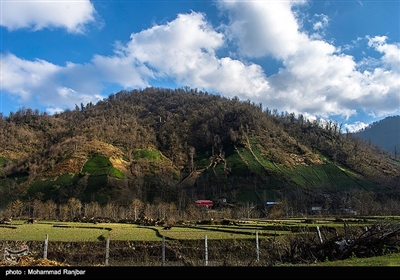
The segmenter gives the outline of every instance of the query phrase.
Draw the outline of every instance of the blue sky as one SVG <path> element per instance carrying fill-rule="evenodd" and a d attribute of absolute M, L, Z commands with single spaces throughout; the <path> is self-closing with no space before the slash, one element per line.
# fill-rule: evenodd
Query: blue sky
<path fill-rule="evenodd" d="M 1 80 L 0 113 L 5 116 L 22 108 L 32 108 L 49 114 L 75 108 L 75 104 L 95 103 L 123 89 L 127 90 L 151 86 L 173 88 L 191 87 L 230 98 L 237 96 L 240 100 L 249 100 L 257 104 L 262 103 L 264 108 L 303 115 L 309 119 L 333 120 L 343 125 L 343 129 L 356 130 L 388 116 L 400 114 L 400 0 L 352 1 L 282 1 L 178 1 L 117 1 L 1 0 Z"/>

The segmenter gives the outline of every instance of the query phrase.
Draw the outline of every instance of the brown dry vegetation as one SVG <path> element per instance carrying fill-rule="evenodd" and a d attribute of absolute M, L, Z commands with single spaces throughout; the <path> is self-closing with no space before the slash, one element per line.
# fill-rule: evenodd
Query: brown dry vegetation
<path fill-rule="evenodd" d="M 17 262 L 10 262 L 5 260 L 1 261 L 0 262 L 0 266 L 70 266 L 67 264 L 45 258 L 38 258 L 36 259 L 32 257 L 28 256 L 21 256 L 15 261 Z"/>
<path fill-rule="evenodd" d="M 259 210 L 254 217 L 265 215 L 265 202 L 276 200 L 286 204 L 283 213 L 287 216 L 300 216 L 310 213 L 312 206 L 326 206 L 327 214 L 340 213 L 341 209 L 350 207 L 363 215 L 400 214 L 399 199 L 400 162 L 380 149 L 347 133 L 341 133 L 341 124 L 308 120 L 302 115 L 268 109 L 247 101 L 241 103 L 237 98 L 229 99 L 192 89 L 176 89 L 149 88 L 142 90 L 122 91 L 96 104 L 82 105 L 73 110 L 50 116 L 25 108 L 0 119 L 0 210 L 4 210 L 3 215 L 14 219 L 31 217 L 47 219 L 61 218 L 52 216 L 54 209 L 71 219 L 83 209 L 67 212 L 68 199 L 76 199 L 85 207 L 92 203 L 99 203 L 102 208 L 109 207 L 114 219 L 132 218 L 132 209 L 128 209 L 134 199 L 144 204 L 143 211 L 149 209 L 148 204 L 159 208 L 144 214 L 155 218 L 166 211 L 158 211 L 166 204 L 176 207 L 180 220 L 197 199 L 226 200 L 230 205 L 236 206 L 239 213 L 246 205 L 255 204 Z M 92 169 L 90 174 L 80 172 L 88 159 L 95 154 L 107 157 L 106 168 Z M 136 152 L 146 149 L 148 154 L 138 158 Z M 150 147 L 157 151 L 157 159 L 153 157 Z M 96 212 L 96 216 L 105 214 Z M 114 168 L 110 168 L 109 160 Z"/>

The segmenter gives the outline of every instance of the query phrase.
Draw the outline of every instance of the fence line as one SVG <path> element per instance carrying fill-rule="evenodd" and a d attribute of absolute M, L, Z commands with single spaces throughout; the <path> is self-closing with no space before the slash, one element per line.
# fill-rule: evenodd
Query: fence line
<path fill-rule="evenodd" d="M 162 242 L 156 241 L 119 241 L 121 240 L 110 241 L 109 235 L 106 239 L 105 250 L 100 249 L 104 246 L 102 242 L 59 242 L 55 241 L 49 242 L 49 236 L 47 233 L 43 244 L 36 241 L 27 241 L 33 246 L 33 250 L 29 252 L 32 257 L 39 257 L 41 250 L 43 253 L 43 258 L 50 258 L 55 261 L 65 262 L 71 265 L 101 265 L 108 266 L 112 265 L 143 266 L 165 265 L 192 266 L 218 266 L 235 265 L 239 266 L 258 265 L 265 265 L 268 261 L 274 246 L 275 240 L 269 239 L 264 239 L 260 245 L 258 230 L 255 233 L 255 245 L 253 238 L 247 239 L 211 240 L 205 234 L 203 243 L 199 240 L 166 240 L 165 236 L 162 236 Z M 260 254 L 264 258 L 260 262 Z M 18 246 L 19 240 L 14 244 Z"/>
<path fill-rule="evenodd" d="M 86 241 L 74 242 L 50 241 L 47 233 L 44 241 L 0 241 L 0 250 L 4 251 L 4 261 L 12 263 L 19 262 L 23 256 L 28 254 L 33 260 L 43 258 L 72 265 L 84 266 L 101 265 L 110 266 L 109 261 L 114 266 L 156 266 L 160 265 L 179 266 L 270 266 L 277 263 L 294 262 L 311 262 L 331 260 L 339 259 L 354 251 L 357 246 L 361 255 L 375 254 L 380 248 L 372 246 L 367 252 L 365 248 L 365 240 L 360 238 L 359 231 L 364 230 L 370 235 L 371 240 L 375 240 L 377 234 L 382 235 L 383 227 L 360 228 L 356 226 L 354 231 L 345 231 L 345 236 L 343 240 L 338 240 L 339 235 L 336 230 L 332 231 L 325 227 L 318 227 L 311 231 L 307 227 L 297 235 L 282 235 L 264 236 L 255 230 L 255 245 L 253 234 L 251 238 L 213 239 L 209 240 L 208 236 L 204 234 L 204 242 L 200 239 L 172 239 L 161 235 L 162 241 L 150 241 L 116 240 L 110 241 L 110 236 L 107 236 L 105 244 L 105 261 L 104 257 L 104 238 L 98 238 L 102 241 Z M 395 235 L 391 236 L 399 230 L 389 227 L 391 237 L 397 240 Z M 322 237 L 328 242 L 336 241 L 325 246 Z M 346 243 L 351 239 L 350 246 Z"/>
<path fill-rule="evenodd" d="M 252 259 L 259 263 L 260 259 L 260 252 L 258 231 L 255 231 L 255 254 L 251 255 L 251 251 L 254 252 L 254 248 L 252 251 L 249 247 L 246 255 L 243 251 L 243 255 L 233 244 L 230 249 L 228 248 L 225 250 L 233 250 L 224 256 L 219 250 L 223 248 L 210 248 L 209 240 L 207 235 L 204 236 L 204 242 L 203 244 L 204 248 L 200 248 L 203 246 L 187 246 L 187 243 L 177 240 L 177 243 L 171 242 L 166 242 L 165 236 L 162 236 L 161 248 L 159 256 L 161 255 L 161 266 L 166 266 L 169 259 L 169 264 L 178 262 L 176 256 L 172 255 L 174 251 L 179 253 L 179 260 L 187 265 L 197 264 L 198 265 L 211 266 L 218 262 L 222 263 L 239 261 L 233 255 L 237 254 L 241 257 L 246 257 L 247 259 L 243 262 L 251 262 Z M 110 237 L 107 237 L 106 241 L 105 258 L 104 266 L 109 266 L 111 261 L 112 263 L 113 256 L 117 250 L 110 250 Z M 151 255 L 148 263 L 154 263 L 151 256 L 157 255 L 157 248 L 152 246 L 155 244 L 151 245 L 144 245 L 141 249 Z M 198 259 L 191 259 L 192 257 L 185 256 L 185 252 L 191 255 L 196 255 Z M 210 253 L 213 253 L 213 259 L 210 260 Z M 46 244 L 48 244 L 48 235 L 46 235 Z M 140 250 L 136 242 L 136 250 Z M 245 245 L 251 246 L 251 241 Z M 203 264 L 200 263 L 201 259 L 203 259 Z M 236 242 L 234 238 L 232 244 Z M 191 258 L 190 264 L 188 260 Z M 231 257 L 228 256 L 231 252 Z M 220 255 L 217 258 L 216 254 Z M 168 257 L 167 254 L 167 248 L 168 250 Z"/>

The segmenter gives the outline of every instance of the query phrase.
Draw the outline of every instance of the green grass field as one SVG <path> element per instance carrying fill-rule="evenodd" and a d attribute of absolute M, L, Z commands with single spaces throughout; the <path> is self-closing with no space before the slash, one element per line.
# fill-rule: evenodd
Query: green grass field
<path fill-rule="evenodd" d="M 212 239 L 216 240 L 239 239 L 255 239 L 256 235 L 261 239 L 294 234 L 299 227 L 310 228 L 324 225 L 338 228 L 343 227 L 343 219 L 327 218 L 299 219 L 263 220 L 243 220 L 227 225 L 215 224 L 177 225 L 168 230 L 161 226 L 143 226 L 135 224 L 111 223 L 101 223 L 95 224 L 91 223 L 46 221 L 38 221 L 30 225 L 24 220 L 16 220 L 10 225 L 0 224 L 0 241 L 44 241 L 47 237 L 50 241 L 67 242 L 99 242 L 108 239 L 112 241 L 162 241 L 163 237 L 167 240 L 197 240 Z M 400 266 L 400 254 L 392 253 L 376 257 L 362 258 L 355 256 L 345 260 L 335 261 L 325 261 L 314 264 L 300 265 L 289 264 L 286 266 Z M 348 226 L 359 226 L 363 227 L 379 220 L 390 219 L 382 217 L 370 217 L 361 219 L 350 218 L 345 221 Z M 390 217 L 391 220 L 400 221 L 399 217 Z"/>
<path fill-rule="evenodd" d="M 386 267 L 395 267 L 400 266 L 400 253 L 394 253 L 376 257 L 360 258 L 354 257 L 344 260 L 330 261 L 320 262 L 315 264 L 301 265 L 295 265 L 297 266 L 320 267 L 379 267 L 383 266 Z M 288 265 L 283 265 L 286 266 Z"/>
<path fill-rule="evenodd" d="M 284 234 L 290 232 L 271 230 L 266 229 L 266 224 L 262 225 L 255 223 L 253 225 L 241 226 L 206 225 L 192 226 L 175 226 L 170 229 L 165 229 L 161 226 L 142 226 L 134 224 L 112 223 L 100 223 L 96 224 L 88 223 L 80 223 L 70 222 L 66 223 L 47 221 L 39 221 L 33 224 L 28 224 L 23 221 L 13 221 L 13 225 L 0 225 L 0 240 L 7 240 L 30 241 L 37 241 L 44 240 L 47 234 L 49 240 L 56 241 L 73 241 L 77 242 L 92 241 L 101 241 L 107 238 L 114 240 L 149 241 L 161 241 L 163 237 L 172 240 L 174 239 L 179 240 L 189 239 L 193 240 L 202 239 L 207 235 L 207 239 L 232 239 L 255 238 L 256 231 L 261 239 L 275 234 Z"/>
<path fill-rule="evenodd" d="M 47 221 L 38 221 L 32 224 L 28 224 L 25 220 L 16 220 L 10 225 L 0 224 L 0 240 L 38 241 L 43 240 L 47 234 L 49 239 L 55 241 L 73 241 L 77 242 L 92 241 L 101 241 L 109 237 L 112 240 L 153 241 L 161 241 L 163 237 L 170 239 L 182 240 L 189 239 L 193 240 L 202 239 L 207 235 L 208 239 L 244 239 L 255 238 L 256 232 L 259 238 L 267 238 L 280 235 L 291 234 L 299 231 L 299 228 L 316 229 L 317 226 L 326 226 L 339 228 L 343 228 L 343 219 L 327 218 L 302 219 L 299 218 L 295 219 L 265 220 L 266 219 L 236 221 L 230 225 L 216 224 L 201 224 L 179 225 L 174 226 L 170 229 L 165 229 L 161 226 L 143 226 L 135 224 L 115 223 L 95 223 Z M 368 219 L 364 218 L 350 218 L 346 219 L 346 224 L 352 226 L 365 227 L 365 226 L 383 218 L 381 217 L 369 217 Z M 398 217 L 391 217 L 392 220 L 400 221 Z"/>

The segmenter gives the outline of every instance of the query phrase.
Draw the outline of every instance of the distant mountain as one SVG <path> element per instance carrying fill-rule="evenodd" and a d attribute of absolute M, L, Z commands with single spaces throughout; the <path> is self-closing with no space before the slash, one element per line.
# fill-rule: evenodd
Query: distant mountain
<path fill-rule="evenodd" d="M 360 137 L 365 140 L 370 142 L 393 154 L 398 156 L 400 152 L 400 116 L 398 115 L 396 116 L 391 116 L 381 120 L 373 123 L 367 127 L 353 134 Z"/>

